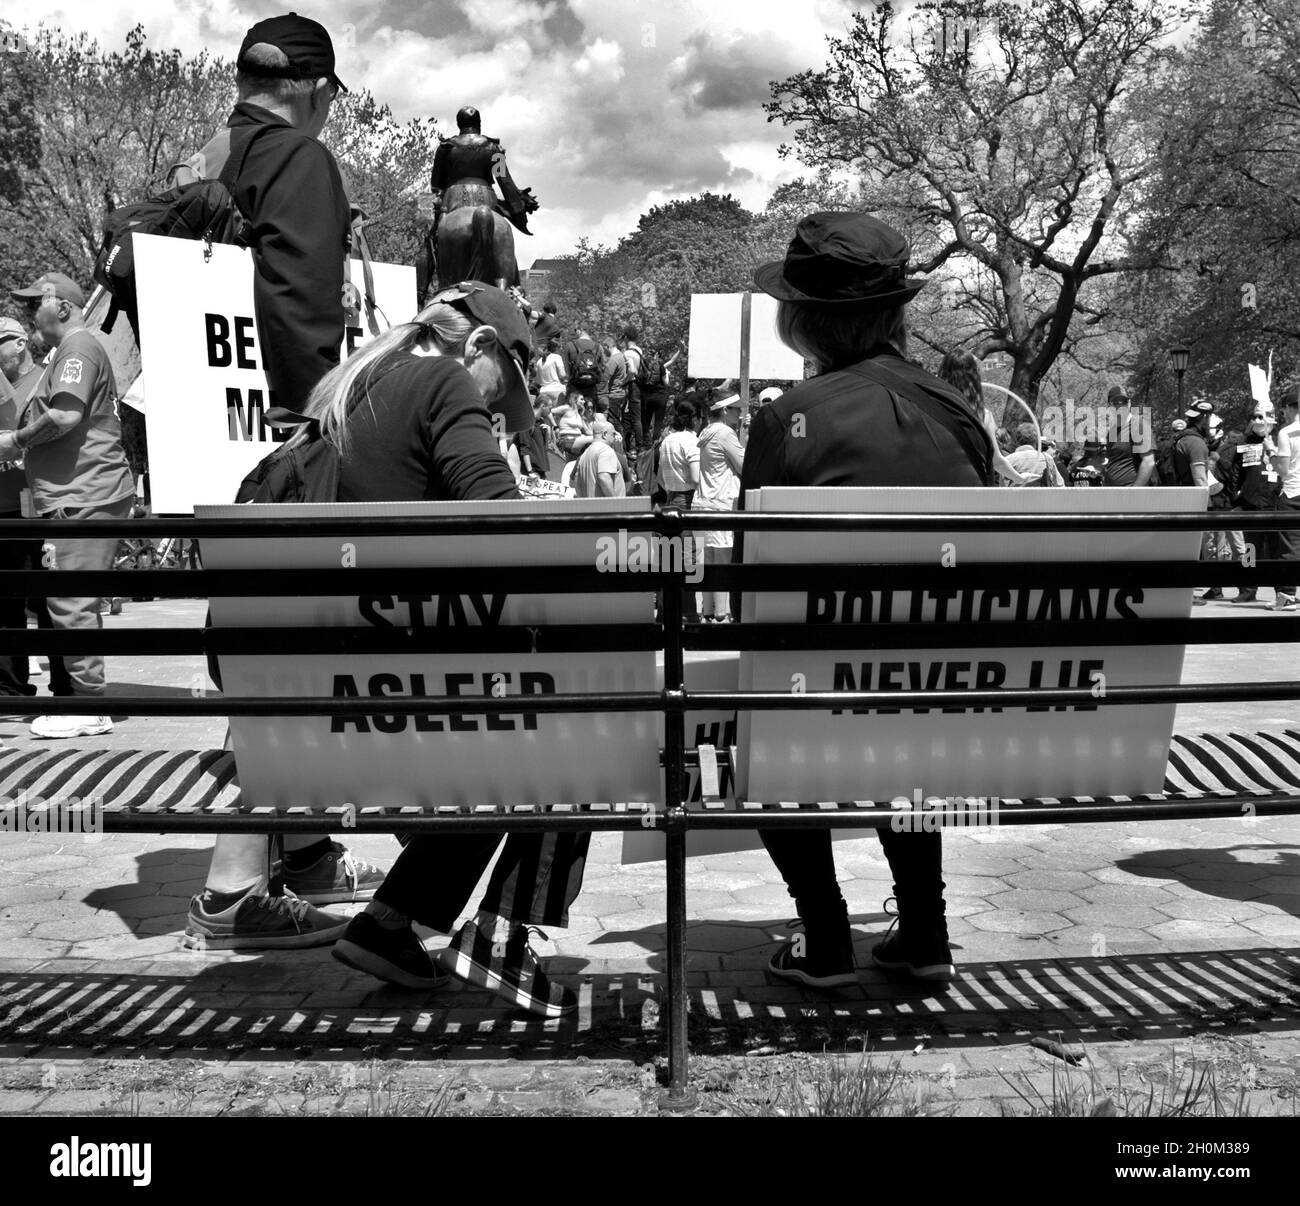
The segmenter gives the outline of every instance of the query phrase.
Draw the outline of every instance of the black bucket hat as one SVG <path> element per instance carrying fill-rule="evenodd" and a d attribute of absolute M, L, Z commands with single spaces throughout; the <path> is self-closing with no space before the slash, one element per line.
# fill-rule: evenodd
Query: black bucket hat
<path fill-rule="evenodd" d="M 882 308 L 905 304 L 925 285 L 925 280 L 905 277 L 910 248 L 902 233 L 870 215 L 848 212 L 819 212 L 801 219 L 783 261 L 773 261 L 762 266 L 753 273 L 756 287 L 779 300 L 826 303 L 875 304 Z"/>

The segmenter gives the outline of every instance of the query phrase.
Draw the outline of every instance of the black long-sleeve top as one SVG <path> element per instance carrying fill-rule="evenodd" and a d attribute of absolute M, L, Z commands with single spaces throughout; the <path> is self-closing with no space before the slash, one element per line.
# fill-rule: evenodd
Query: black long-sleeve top
<path fill-rule="evenodd" d="M 323 144 L 262 107 L 240 102 L 228 120 L 233 144 L 248 127 L 270 127 L 257 133 L 230 193 L 249 225 L 255 265 L 255 317 L 263 365 L 277 404 L 301 411 L 314 384 L 337 363 L 345 326 L 343 306 L 344 262 L 348 253 L 350 208 L 337 164 Z"/>

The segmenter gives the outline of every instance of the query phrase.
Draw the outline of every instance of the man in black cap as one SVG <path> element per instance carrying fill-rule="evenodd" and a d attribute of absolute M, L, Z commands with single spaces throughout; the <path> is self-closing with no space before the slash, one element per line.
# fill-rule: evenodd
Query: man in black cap
<path fill-rule="evenodd" d="M 1153 437 L 1150 425 L 1141 415 L 1134 416 L 1127 392 L 1121 384 L 1110 388 L 1104 414 L 1106 431 L 1098 430 L 1099 438 L 1110 437 L 1105 449 L 1105 485 L 1138 488 L 1151 484 L 1155 473 L 1156 461 Z"/>
<path fill-rule="evenodd" d="M 1210 471 L 1210 452 L 1217 448 L 1222 439 L 1222 428 L 1213 401 L 1198 397 L 1185 413 L 1186 427 L 1174 445 L 1172 456 L 1176 477 L 1176 484 L 1180 486 L 1205 486 L 1212 496 L 1223 490 L 1223 482 Z M 1207 531 L 1202 539 L 1201 560 L 1214 560 L 1215 533 Z M 1193 601 L 1199 603 L 1223 599 L 1222 588 L 1215 586 Z"/>
<path fill-rule="evenodd" d="M 910 246 L 900 233 L 877 219 L 857 213 L 816 213 L 800 221 L 784 261 L 767 264 L 755 272 L 755 285 L 778 299 L 777 330 L 784 343 L 817 365 L 818 373 L 755 413 L 740 480 L 740 503 L 748 490 L 779 486 L 983 486 L 991 483 L 993 446 L 979 419 L 953 388 L 906 359 L 905 305 L 925 283 L 905 276 Z M 816 987 L 835 987 L 856 982 L 851 929 L 836 877 L 829 830 L 760 830 L 805 925 L 804 936 L 781 947 L 768 966 L 774 975 Z M 953 976 L 943 897 L 941 834 L 877 831 L 893 874 L 899 926 L 872 951 L 875 964 L 931 981 Z"/>
<path fill-rule="evenodd" d="M 323 25 L 292 12 L 259 22 L 248 30 L 236 60 L 237 103 L 225 129 L 173 174 L 172 183 L 215 177 L 231 158 L 236 161 L 230 192 L 247 223 L 255 267 L 254 304 L 261 361 L 278 405 L 301 411 L 314 384 L 337 363 L 345 329 L 344 288 L 351 211 L 335 158 L 318 140 L 328 119 L 332 101 L 344 87 L 336 74 L 332 42 Z"/>
<path fill-rule="evenodd" d="M 321 24 L 292 12 L 258 22 L 248 30 L 236 60 L 237 103 L 225 129 L 184 166 L 196 177 L 214 177 L 230 157 L 240 160 L 231 180 L 230 193 L 248 225 L 255 269 L 254 303 L 261 362 L 278 405 L 302 411 L 315 384 L 338 363 L 345 330 L 345 260 L 349 251 L 350 207 L 334 156 L 318 141 L 338 92 L 346 90 L 337 75 L 331 38 Z M 295 897 L 311 905 L 370 899 L 384 874 L 332 840 L 286 834 L 283 841 L 284 896 L 267 892 L 268 837 L 242 834 L 217 838 L 205 884 L 214 906 L 252 896 L 263 906 L 241 911 L 235 923 L 217 937 L 198 932 L 198 940 L 214 948 L 249 949 L 316 946 L 334 941 L 347 918 L 296 904 Z"/>

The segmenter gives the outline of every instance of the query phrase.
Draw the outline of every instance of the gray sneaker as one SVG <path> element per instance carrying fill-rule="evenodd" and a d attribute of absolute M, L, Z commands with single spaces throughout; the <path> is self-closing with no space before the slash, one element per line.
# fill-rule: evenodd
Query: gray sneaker
<path fill-rule="evenodd" d="M 348 917 L 319 910 L 287 891 L 284 895 L 274 896 L 267 893 L 249 893 L 223 911 L 210 913 L 205 909 L 203 895 L 192 897 L 183 944 L 187 949 L 202 950 L 301 949 L 331 944 L 341 936 L 350 921 Z"/>

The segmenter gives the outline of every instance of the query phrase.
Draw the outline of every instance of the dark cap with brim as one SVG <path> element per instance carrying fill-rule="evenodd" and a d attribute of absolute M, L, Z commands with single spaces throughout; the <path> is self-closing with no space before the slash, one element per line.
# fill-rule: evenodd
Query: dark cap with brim
<path fill-rule="evenodd" d="M 331 39 L 325 27 L 313 20 L 291 13 L 259 21 L 247 31 L 236 61 L 237 68 L 246 74 L 268 78 L 312 79 L 327 78 L 342 91 L 348 91 L 335 73 L 336 61 Z M 281 50 L 288 60 L 288 66 L 279 69 L 246 62 L 244 57 L 249 48 L 259 44 L 271 45 Z"/>
<path fill-rule="evenodd" d="M 779 300 L 889 308 L 906 303 L 924 287 L 925 280 L 904 275 L 911 250 L 903 234 L 870 215 L 848 212 L 821 212 L 801 219 L 783 261 L 773 261 L 758 268 L 753 275 L 756 287 Z"/>
<path fill-rule="evenodd" d="M 525 371 L 531 352 L 531 333 L 526 320 L 512 297 L 496 287 L 477 281 L 467 281 L 442 289 L 428 304 L 446 303 L 465 310 L 479 325 L 492 326 L 515 371 L 507 376 L 505 397 L 489 405 L 489 409 L 503 416 L 508 434 L 531 430 L 535 423 L 532 401 L 528 388 Z"/>

